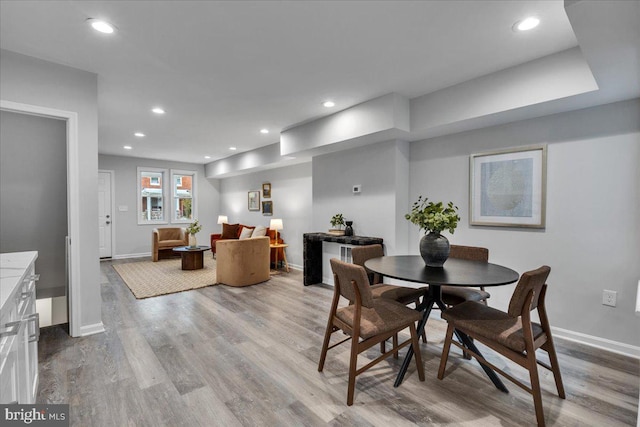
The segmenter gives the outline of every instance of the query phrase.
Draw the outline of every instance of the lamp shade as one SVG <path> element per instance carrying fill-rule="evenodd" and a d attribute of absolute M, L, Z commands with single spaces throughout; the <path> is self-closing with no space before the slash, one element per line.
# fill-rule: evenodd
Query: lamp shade
<path fill-rule="evenodd" d="M 275 230 L 282 230 L 283 228 L 283 223 L 282 219 L 271 219 L 269 228 Z"/>
<path fill-rule="evenodd" d="M 228 223 L 228 217 L 224 215 L 219 215 L 218 217 L 217 224 L 221 224 Z"/>

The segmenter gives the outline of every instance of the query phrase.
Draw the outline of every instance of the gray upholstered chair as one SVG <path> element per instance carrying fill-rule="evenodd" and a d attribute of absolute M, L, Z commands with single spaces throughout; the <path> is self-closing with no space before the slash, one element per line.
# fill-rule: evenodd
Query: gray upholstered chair
<path fill-rule="evenodd" d="M 442 299 L 445 305 L 450 306 L 454 306 L 466 301 L 482 301 L 486 306 L 486 301 L 491 295 L 484 290 L 484 286 L 479 289 L 469 287 L 441 286 L 442 295 Z M 488 263 L 489 251 L 487 248 L 471 246 L 451 245 L 449 258 L 463 259 Z"/>
<path fill-rule="evenodd" d="M 382 245 L 377 244 L 365 245 L 352 248 L 352 259 L 353 263 L 364 267 L 367 273 L 371 287 L 371 291 L 374 298 L 383 298 L 396 301 L 406 305 L 414 303 L 416 310 L 420 303 L 420 298 L 423 297 L 428 287 L 415 288 L 384 284 L 382 275 L 369 271 L 364 265 L 366 261 L 370 259 L 384 256 L 384 250 Z M 380 351 L 385 354 L 385 343 L 384 341 L 380 343 Z M 423 331 L 422 336 L 423 342 L 427 343 L 426 332 Z M 397 347 L 397 336 L 393 336 L 393 345 Z M 398 353 L 394 352 L 394 358 L 398 358 Z"/>
<path fill-rule="evenodd" d="M 388 357 L 401 348 L 412 344 L 415 351 L 415 357 L 418 374 L 420 381 L 424 381 L 424 371 L 417 337 L 415 322 L 419 321 L 421 317 L 420 313 L 407 307 L 401 303 L 383 298 L 374 298 L 365 269 L 361 266 L 343 262 L 336 259 L 330 259 L 331 265 L 334 277 L 334 293 L 318 367 L 318 371 L 322 372 L 326 358 L 327 351 L 345 342 L 351 342 L 347 402 L 349 406 L 353 405 L 356 376 Z M 357 368 L 357 355 L 395 335 L 406 328 L 410 329 L 410 338 L 361 368 Z M 340 330 L 350 336 L 330 346 L 331 335 L 335 332 Z M 349 305 L 338 308 L 341 296 L 349 301 Z"/>
<path fill-rule="evenodd" d="M 462 349 L 475 357 L 481 363 L 500 373 L 533 395 L 535 409 L 538 425 L 545 426 L 537 364 L 552 371 L 560 398 L 565 399 L 565 394 L 545 306 L 546 283 L 551 267 L 543 266 L 535 270 L 524 273 L 519 280 L 509 305 L 507 313 L 474 301 L 467 301 L 443 312 L 441 317 L 448 322 L 448 327 L 438 373 L 439 380 L 443 378 L 451 344 L 463 347 L 451 339 L 455 329 L 482 343 L 523 367 L 529 371 L 531 388 L 498 368 L 471 350 Z M 548 353 L 551 366 L 537 360 L 535 352 L 539 347 Z M 537 308 L 541 324 L 531 322 L 530 312 Z"/>
<path fill-rule="evenodd" d="M 384 298 L 394 300 L 404 304 L 414 303 L 418 305 L 422 296 L 423 296 L 427 287 L 423 287 L 419 289 L 414 288 L 383 284 L 383 277 L 379 274 L 368 271 L 365 266 L 371 286 L 371 291 L 374 298 Z M 365 245 L 352 248 L 352 259 L 353 263 L 364 267 L 365 262 L 370 259 L 384 256 L 384 251 L 382 245 L 378 244 L 372 245 Z"/>

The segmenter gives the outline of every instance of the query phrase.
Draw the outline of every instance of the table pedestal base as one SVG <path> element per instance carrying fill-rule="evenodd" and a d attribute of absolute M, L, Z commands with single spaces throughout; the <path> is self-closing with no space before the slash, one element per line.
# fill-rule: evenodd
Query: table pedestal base
<path fill-rule="evenodd" d="M 422 335 L 431 311 L 435 303 L 442 311 L 447 309 L 441 298 L 441 286 L 437 285 L 429 285 L 428 294 L 423 298 L 423 302 L 416 308 L 424 313 L 418 324 L 417 332 L 418 336 Z M 406 373 L 414 353 L 413 344 L 409 348 L 395 382 L 393 387 L 398 387 L 402 382 Z M 493 370 L 483 364 L 478 362 L 484 371 L 498 389 L 508 394 L 508 389 Z M 459 341 L 470 350 L 476 353 L 482 357 L 482 355 L 473 342 L 467 335 L 455 329 L 455 333 Z"/>

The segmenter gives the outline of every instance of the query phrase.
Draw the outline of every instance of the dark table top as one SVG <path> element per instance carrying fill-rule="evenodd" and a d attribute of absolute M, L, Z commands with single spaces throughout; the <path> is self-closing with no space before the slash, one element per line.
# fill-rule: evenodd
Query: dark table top
<path fill-rule="evenodd" d="M 183 247 L 179 247 L 173 248 L 173 251 L 178 252 L 203 252 L 208 250 L 212 248 L 209 246 L 198 246 L 194 248 L 193 248 L 189 246 L 181 246 Z"/>
<path fill-rule="evenodd" d="M 471 261 L 451 258 L 447 260 L 442 268 L 427 267 L 420 255 L 404 255 L 402 256 L 386 256 L 367 260 L 364 265 L 370 270 L 388 277 L 414 282 L 436 285 L 469 286 L 498 286 L 516 282 L 519 278 L 519 274 L 514 270 L 495 264 L 487 263 L 480 261 Z"/>

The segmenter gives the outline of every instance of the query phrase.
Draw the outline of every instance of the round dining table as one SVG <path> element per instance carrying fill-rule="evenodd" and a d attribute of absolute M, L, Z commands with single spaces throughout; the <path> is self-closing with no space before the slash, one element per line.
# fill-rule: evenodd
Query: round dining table
<path fill-rule="evenodd" d="M 447 310 L 442 300 L 442 286 L 487 287 L 507 285 L 516 282 L 520 276 L 517 272 L 509 268 L 491 263 L 451 258 L 446 261 L 443 267 L 427 267 L 421 256 L 415 255 L 402 255 L 400 256 L 386 256 L 370 259 L 365 262 L 365 267 L 371 271 L 387 277 L 429 285 L 424 298 L 417 308 L 423 314 L 417 329 L 419 337 L 423 332 L 434 304 L 441 310 Z M 394 385 L 397 388 L 402 382 L 414 353 L 413 346 L 410 346 Z M 505 392 L 509 392 L 498 376 L 487 366 L 479 364 L 497 388 Z M 479 351 L 471 339 L 461 332 L 456 330 L 457 337 L 467 348 L 481 355 Z"/>

